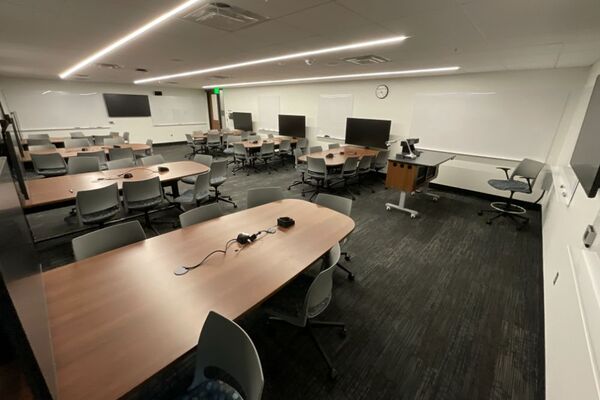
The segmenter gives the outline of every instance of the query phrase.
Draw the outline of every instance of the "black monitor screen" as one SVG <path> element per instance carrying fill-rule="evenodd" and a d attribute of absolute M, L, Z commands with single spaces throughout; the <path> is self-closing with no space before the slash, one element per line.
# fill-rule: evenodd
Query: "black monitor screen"
<path fill-rule="evenodd" d="M 279 134 L 288 136 L 297 137 L 305 137 L 306 133 L 306 125 L 305 116 L 293 115 L 278 115 L 279 123 Z"/>
<path fill-rule="evenodd" d="M 252 114 L 243 112 L 234 112 L 230 114 L 234 124 L 234 129 L 245 131 L 253 131 L 252 118 Z"/>
<path fill-rule="evenodd" d="M 150 117 L 151 115 L 148 96 L 144 95 L 118 94 L 109 94 L 105 93 L 103 95 L 109 117 Z"/>
<path fill-rule="evenodd" d="M 600 76 L 598 76 L 595 85 L 572 157 L 570 163 L 576 174 L 582 187 L 589 198 L 594 198 L 600 185 L 600 84 Z"/>
<path fill-rule="evenodd" d="M 358 118 L 347 118 L 346 123 L 346 134 L 345 143 L 350 144 L 378 148 L 386 148 L 386 143 L 389 139 L 391 124 L 391 120 L 360 119 Z"/>

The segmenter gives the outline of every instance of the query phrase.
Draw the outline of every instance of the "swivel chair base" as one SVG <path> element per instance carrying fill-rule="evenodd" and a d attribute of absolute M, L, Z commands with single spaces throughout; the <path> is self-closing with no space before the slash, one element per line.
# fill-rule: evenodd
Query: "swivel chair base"
<path fill-rule="evenodd" d="M 506 218 L 511 221 L 516 225 L 517 230 L 522 230 L 529 222 L 529 218 L 524 216 L 526 210 L 522 207 L 509 202 L 493 202 L 489 205 L 493 208 L 491 209 L 480 210 L 477 215 L 482 216 L 485 212 L 493 215 L 486 220 L 486 224 L 491 225 L 493 221 L 501 217 Z"/>

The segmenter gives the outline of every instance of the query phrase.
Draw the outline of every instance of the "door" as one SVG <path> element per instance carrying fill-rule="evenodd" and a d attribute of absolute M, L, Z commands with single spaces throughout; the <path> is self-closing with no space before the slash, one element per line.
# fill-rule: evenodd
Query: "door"
<path fill-rule="evenodd" d="M 208 108 L 210 125 L 210 129 L 221 129 L 222 125 L 221 126 L 220 111 L 220 100 L 219 95 L 211 91 L 207 91 Z"/>

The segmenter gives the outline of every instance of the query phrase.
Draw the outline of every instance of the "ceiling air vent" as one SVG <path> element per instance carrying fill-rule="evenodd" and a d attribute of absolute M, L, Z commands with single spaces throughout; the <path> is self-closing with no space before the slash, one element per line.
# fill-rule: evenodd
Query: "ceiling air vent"
<path fill-rule="evenodd" d="M 100 68 L 117 70 L 123 68 L 121 65 L 108 63 L 99 63 L 96 65 Z"/>
<path fill-rule="evenodd" d="M 354 64 L 359 65 L 378 64 L 385 63 L 390 61 L 390 59 L 381 56 L 369 55 L 361 56 L 345 58 L 344 57 L 343 61 Z"/>
<path fill-rule="evenodd" d="M 208 77 L 209 79 L 218 80 L 222 80 L 231 78 L 229 76 L 221 75 L 213 75 Z"/>
<path fill-rule="evenodd" d="M 262 22 L 267 18 L 235 6 L 220 2 L 212 2 L 202 6 L 183 16 L 182 19 L 220 30 L 234 32 Z"/>

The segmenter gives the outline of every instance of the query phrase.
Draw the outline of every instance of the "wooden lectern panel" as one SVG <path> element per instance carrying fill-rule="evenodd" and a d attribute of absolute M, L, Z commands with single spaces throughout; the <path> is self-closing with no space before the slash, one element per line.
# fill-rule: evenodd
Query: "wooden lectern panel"
<path fill-rule="evenodd" d="M 388 165 L 386 181 L 386 187 L 407 192 L 413 192 L 416 188 L 416 183 L 418 172 L 418 166 L 410 164 L 403 163 L 400 161 L 388 160 Z"/>

